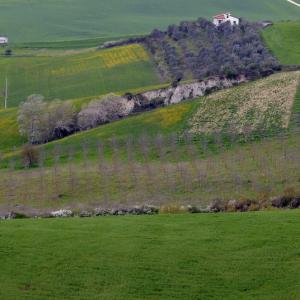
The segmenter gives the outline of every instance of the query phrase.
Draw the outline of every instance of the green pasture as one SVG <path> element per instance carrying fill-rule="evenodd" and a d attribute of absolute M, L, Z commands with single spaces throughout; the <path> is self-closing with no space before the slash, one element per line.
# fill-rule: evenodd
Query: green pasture
<path fill-rule="evenodd" d="M 121 299 L 163 299 L 226 299 L 230 300 L 253 299 L 297 299 L 300 292 L 298 281 L 300 274 L 299 242 L 300 226 L 300 211 L 283 211 L 195 215 L 167 215 L 132 217 L 113 217 L 82 219 L 64 219 L 0 221 L 0 279 L 1 283 L 0 298 L 8 300 L 19 299 L 29 300 L 52 299 Z"/>
<path fill-rule="evenodd" d="M 270 49 L 280 61 L 281 63 L 289 65 L 300 65 L 300 22 L 279 22 L 269 27 L 263 31 L 263 37 L 267 45 Z M 300 6 L 298 9 L 295 5 L 295 11 L 299 10 L 298 14 L 300 15 Z"/>
<path fill-rule="evenodd" d="M 29 52 L 10 57 L 0 57 L 0 90 L 3 91 L 5 87 L 5 78 L 8 78 L 8 107 L 13 107 L 17 106 L 31 94 L 43 94 L 47 100 L 60 99 L 64 100 L 67 99 L 85 97 L 91 97 L 112 92 L 123 91 L 159 83 L 154 67 L 146 51 L 142 46 L 136 45 L 127 46 L 104 50 L 99 50 L 83 51 L 83 53 L 74 53 L 70 51 L 55 52 L 47 51 L 31 54 L 30 50 Z M 0 98 L 1 103 L 0 107 L 4 105 L 3 93 L 1 93 Z"/>
<path fill-rule="evenodd" d="M 168 0 L 162 1 L 150 0 L 89 0 L 85 1 L 79 0 L 42 1 L 36 0 L 0 0 L 0 33 L 8 36 L 12 43 L 29 42 L 61 41 L 96 38 L 112 39 L 116 37 L 148 33 L 154 28 L 163 28 L 172 23 L 177 23 L 181 21 L 201 17 L 211 18 L 215 14 L 226 11 L 231 11 L 234 15 L 251 20 L 299 20 L 299 8 L 283 0 L 262 0 L 241 1 L 237 0 Z"/>

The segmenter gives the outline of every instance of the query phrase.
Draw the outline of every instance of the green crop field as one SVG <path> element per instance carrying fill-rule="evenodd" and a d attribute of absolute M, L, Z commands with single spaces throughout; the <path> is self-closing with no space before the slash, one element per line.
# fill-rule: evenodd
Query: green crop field
<path fill-rule="evenodd" d="M 300 22 L 281 22 L 269 27 L 263 31 L 263 37 L 267 45 L 279 60 L 284 64 L 296 65 L 296 64 L 300 65 Z M 300 11 L 300 6 L 298 10 Z"/>
<path fill-rule="evenodd" d="M 148 54 L 142 46 L 138 45 L 132 45 L 103 50 L 78 51 L 79 53 L 71 51 L 30 51 L 22 50 L 21 53 L 11 57 L 0 57 L 0 89 L 4 90 L 5 80 L 6 76 L 8 80 L 8 91 L 9 95 L 8 104 L 9 107 L 17 106 L 20 102 L 25 101 L 28 96 L 32 94 L 43 94 L 48 100 L 57 99 L 63 99 L 77 98 L 102 94 L 141 87 L 159 83 L 154 67 Z M 0 98 L 2 108 L 4 101 L 2 92 Z"/>
<path fill-rule="evenodd" d="M 0 222 L 0 280 L 1 284 L 0 298 L 5 300 L 22 299 L 26 300 L 55 299 L 125 299 L 160 299 L 164 300 L 171 299 L 264 299 L 297 299 L 300 292 L 298 281 L 300 276 L 299 259 L 300 210 L 293 211 L 281 211 L 246 213 L 194 215 L 169 215 L 130 217 L 111 217 L 86 219 L 44 220 L 21 220 Z"/>
<path fill-rule="evenodd" d="M 168 0 L 162 1 L 150 0 L 89 0 L 85 1 L 79 0 L 68 1 L 64 0 L 59 1 L 47 0 L 43 1 L 35 0 L 28 1 L 24 0 L 0 0 L 0 32 L 9 36 L 11 42 L 26 42 L 59 41 L 95 38 L 112 38 L 130 34 L 140 34 L 147 33 L 156 27 L 162 28 L 172 23 L 179 22 L 185 19 L 194 19 L 201 16 L 209 18 L 217 13 L 225 11 L 232 11 L 235 15 L 253 20 L 291 20 L 299 19 L 299 9 L 285 0 L 272 0 L 272 5 L 269 0 L 253 0 L 249 1 L 231 0 L 186 0 Z"/>
<path fill-rule="evenodd" d="M 85 141 L 94 144 L 99 140 L 107 141 L 114 137 L 118 139 L 125 139 L 129 137 L 139 137 L 146 133 L 153 136 L 159 133 L 168 134 L 175 132 L 181 133 L 186 130 L 198 133 L 204 132 L 208 133 L 214 130 L 228 130 L 235 125 L 236 131 L 243 130 L 245 126 L 253 131 L 263 127 L 269 129 L 281 127 L 288 127 L 292 110 L 297 110 L 299 96 L 295 97 L 300 72 L 274 74 L 270 77 L 229 89 L 204 97 L 148 112 L 137 115 L 90 130 L 81 132 L 63 139 L 49 143 L 43 146 L 48 150 L 56 146 L 63 147 L 73 146 L 73 150 L 81 152 L 81 144 Z M 0 151 L 9 153 L 14 146 L 19 147 L 25 140 L 19 136 L 16 120 L 17 116 L 17 109 L 6 110 L 0 110 L 0 134 L 1 140 Z M 82 103 L 88 102 L 90 98 L 73 100 L 75 105 L 80 107 Z M 232 118 L 232 114 L 240 112 L 240 118 Z M 133 89 L 132 92 L 140 92 L 144 89 Z M 151 86 L 145 89 L 153 89 L 160 86 Z M 214 123 L 204 121 L 215 119 Z"/>

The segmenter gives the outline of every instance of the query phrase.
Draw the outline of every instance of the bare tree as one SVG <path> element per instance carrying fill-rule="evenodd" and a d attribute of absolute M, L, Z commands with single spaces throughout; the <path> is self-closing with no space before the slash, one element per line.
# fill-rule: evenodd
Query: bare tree
<path fill-rule="evenodd" d="M 22 135 L 27 137 L 29 143 L 34 144 L 41 143 L 66 136 L 74 132 L 76 128 L 75 110 L 71 103 L 68 102 L 62 103 L 58 100 L 51 103 L 44 102 L 44 97 L 40 95 L 32 95 L 28 97 L 27 101 L 21 104 L 18 116 L 19 131 Z"/>
<path fill-rule="evenodd" d="M 21 104 L 18 116 L 19 132 L 20 130 L 21 135 L 26 136 L 28 140 L 31 144 L 38 143 L 44 140 L 45 134 L 46 134 L 45 130 L 46 126 L 45 125 L 46 121 L 47 121 L 45 117 L 46 113 L 46 103 L 43 101 L 44 97 L 40 95 L 32 95 L 28 97 L 27 101 Z"/>
<path fill-rule="evenodd" d="M 48 134 L 47 138 L 52 140 L 53 139 L 61 138 L 71 134 L 75 131 L 76 119 L 76 114 L 75 110 L 73 106 L 70 102 L 62 102 L 58 100 L 50 103 L 47 108 L 48 114 Z"/>
<path fill-rule="evenodd" d="M 126 116 L 130 114 L 133 110 L 134 106 L 134 102 L 125 98 L 113 94 L 109 94 L 101 99 L 96 99 L 92 101 L 84 108 L 81 111 L 78 115 L 78 124 L 80 129 L 83 130 L 90 129 L 102 124 L 108 123 L 117 120 Z"/>

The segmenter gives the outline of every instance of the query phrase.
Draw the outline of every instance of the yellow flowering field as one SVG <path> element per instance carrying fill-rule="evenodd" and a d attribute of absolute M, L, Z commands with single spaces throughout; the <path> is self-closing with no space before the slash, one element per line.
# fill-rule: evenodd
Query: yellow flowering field
<path fill-rule="evenodd" d="M 47 54 L 43 55 L 40 52 L 27 57 L 23 56 L 4 58 L 0 58 L 0 90 L 3 90 L 6 76 L 8 78 L 9 86 L 9 107 L 16 106 L 27 98 L 30 94 L 41 94 L 50 100 L 58 98 L 63 100 L 65 99 L 95 96 L 112 92 L 125 91 L 157 84 L 161 82 L 156 73 L 155 68 L 147 52 L 142 45 L 136 44 L 131 45 L 99 50 L 95 49 L 72 54 L 52 51 L 51 55 Z M 0 103 L 3 103 L 3 98 L 0 94 Z"/>

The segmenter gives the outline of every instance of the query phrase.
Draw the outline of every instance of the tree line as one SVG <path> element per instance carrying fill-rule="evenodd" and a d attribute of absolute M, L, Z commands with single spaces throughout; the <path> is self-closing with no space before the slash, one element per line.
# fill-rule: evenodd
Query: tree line
<path fill-rule="evenodd" d="M 213 23 L 200 17 L 197 21 L 191 22 L 184 21 L 177 25 L 170 25 L 166 31 L 155 29 L 150 35 L 145 37 L 142 41 L 152 54 L 160 72 L 164 78 L 171 78 L 175 80 L 187 79 L 191 77 L 198 79 L 203 79 L 212 76 L 221 76 L 232 78 L 243 75 L 250 79 L 255 79 L 260 77 L 269 75 L 281 68 L 280 64 L 265 46 L 260 35 L 260 29 L 258 24 L 252 23 L 242 20 L 239 25 L 232 26 L 229 22 L 224 23 L 217 27 Z"/>
<path fill-rule="evenodd" d="M 147 203 L 157 205 L 177 201 L 181 204 L 203 204 L 207 201 L 220 197 L 224 199 L 239 199 L 245 197 L 256 199 L 280 195 L 285 188 L 290 186 L 299 187 L 299 143 L 291 143 L 288 134 L 283 136 L 275 148 L 270 152 L 270 144 L 264 142 L 250 145 L 247 149 L 234 147 L 235 151 L 223 151 L 228 145 L 230 136 L 216 134 L 212 137 L 204 135 L 200 137 L 187 133 L 181 135 L 177 133 L 164 134 L 159 133 L 154 136 L 143 135 L 134 139 L 130 137 L 122 139 L 113 138 L 107 141 L 102 140 L 84 141 L 75 149 L 75 145 L 55 146 L 47 150 L 43 148 L 33 147 L 39 151 L 33 168 L 24 160 L 25 169 L 20 169 L 15 158 L 11 158 L 8 167 L 1 171 L 0 190 L 0 196 L 7 204 L 22 203 L 35 203 L 39 205 L 60 204 L 62 200 L 72 204 L 72 201 L 106 207 L 117 205 L 130 206 Z M 6 163 L 0 159 L 0 166 Z M 32 152 L 27 154 L 33 159 Z"/>
<path fill-rule="evenodd" d="M 64 102 L 57 100 L 50 102 L 45 101 L 44 97 L 40 95 L 30 95 L 27 100 L 20 105 L 18 116 L 18 122 L 20 134 L 26 137 L 30 144 L 37 144 L 44 143 L 70 135 L 77 131 L 90 129 L 98 126 L 124 117 L 130 114 L 133 108 L 132 103 L 125 98 L 113 94 L 109 94 L 102 98 L 93 100 L 88 104 L 84 106 L 81 110 L 76 109 L 72 103 L 67 101 Z"/>

